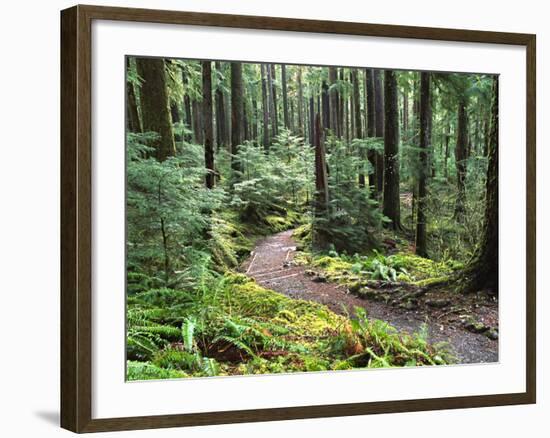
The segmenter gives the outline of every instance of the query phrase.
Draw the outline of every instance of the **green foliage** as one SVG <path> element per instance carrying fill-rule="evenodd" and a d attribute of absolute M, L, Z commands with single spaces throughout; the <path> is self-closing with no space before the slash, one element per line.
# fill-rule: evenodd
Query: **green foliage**
<path fill-rule="evenodd" d="M 235 157 L 241 170 L 236 173 L 231 204 L 239 213 L 242 220 L 247 223 L 264 224 L 274 230 L 294 225 L 297 218 L 292 216 L 292 211 L 299 211 L 304 207 L 302 201 L 311 197 L 313 176 L 313 155 L 310 147 L 304 144 L 303 139 L 292 135 L 286 129 L 282 131 L 271 146 L 268 153 L 262 148 L 251 142 L 245 142 L 240 147 Z"/>
<path fill-rule="evenodd" d="M 378 245 L 374 234 L 381 228 L 384 218 L 378 207 L 378 202 L 370 195 L 368 187 L 359 187 L 357 184 L 358 172 L 367 175 L 373 172 L 368 161 L 360 158 L 354 149 L 365 150 L 379 147 L 379 140 L 355 140 L 350 144 L 332 137 L 328 137 L 327 142 L 328 155 L 327 159 L 328 165 L 331 170 L 329 177 L 330 207 L 328 217 L 314 216 L 313 227 L 324 236 L 324 240 L 330 243 L 336 250 L 350 252 L 365 251 Z"/>
<path fill-rule="evenodd" d="M 148 378 L 159 378 L 158 369 L 172 373 L 181 372 L 181 376 L 205 376 L 248 373 L 273 373 L 293 371 L 315 371 L 380 366 L 383 359 L 390 366 L 402 366 L 414 359 L 419 363 L 444 363 L 427 343 L 422 344 L 418 335 L 408 337 L 398 336 L 391 327 L 380 322 L 367 320 L 365 316 L 357 322 L 336 314 L 324 306 L 316 303 L 293 299 L 263 288 L 242 274 L 229 274 L 219 277 L 212 273 L 206 276 L 191 295 L 193 302 L 179 308 L 184 319 L 178 323 L 174 318 L 171 330 L 159 329 L 158 317 L 167 313 L 162 308 L 158 313 L 139 310 L 150 305 L 147 292 L 135 295 L 132 310 L 131 324 L 127 357 L 148 363 L 144 370 L 132 372 L 131 379 Z M 137 335 L 145 337 L 151 343 L 143 346 L 144 354 L 135 354 Z M 358 338 L 363 352 L 369 351 L 370 361 L 356 357 L 355 338 Z M 161 336 L 175 334 L 174 329 L 180 337 L 167 343 Z M 174 290 L 174 297 L 183 293 Z M 140 295 L 145 298 L 140 305 Z M 356 310 L 358 316 L 362 310 Z"/>
<path fill-rule="evenodd" d="M 385 322 L 369 319 L 363 309 L 355 309 L 353 316 L 340 316 L 321 304 L 292 299 L 261 287 L 244 275 L 232 273 L 250 252 L 257 237 L 293 228 L 300 251 L 293 260 L 325 272 L 328 279 L 349 285 L 392 282 L 420 286 L 444 280 L 467 262 L 476 251 L 483 224 L 487 162 L 483 152 L 483 119 L 491 99 L 488 75 L 433 74 L 432 131 L 428 160 L 433 172 L 429 177 L 427 210 L 428 252 L 433 259 L 417 257 L 408 230 L 416 227 L 416 193 L 420 168 L 419 123 L 412 106 L 418 99 L 418 72 L 398 72 L 399 89 L 408 94 L 409 116 L 405 126 L 404 103 L 399 102 L 402 128 L 399 155 L 404 233 L 386 232 L 379 195 L 360 185 L 358 176 L 372 177 L 374 170 L 367 156 L 384 153 L 383 138 L 350 138 L 351 125 L 338 139 L 332 131 L 324 130 L 328 179 L 329 211 L 315 212 L 315 153 L 308 129 L 310 96 L 319 112 L 317 100 L 324 82 L 345 106 L 353 92 L 348 68 L 339 69 L 336 81 L 329 80 L 327 67 L 287 66 L 287 96 L 292 103 L 302 93 L 302 127 L 293 122 L 293 131 L 280 125 L 276 137 L 261 119 L 262 96 L 259 64 L 243 64 L 244 109 L 248 134 L 235 154 L 225 141 L 219 144 L 221 114 L 215 113 L 215 189 L 205 188 L 205 146 L 187 141 L 196 138 L 182 102 L 187 98 L 202 105 L 202 70 L 200 61 L 166 60 L 165 70 L 169 104 L 183 122 L 174 123 L 177 153 L 163 162 L 156 161 L 153 146 L 160 136 L 153 132 L 127 134 L 127 341 L 128 379 L 134 380 L 301 371 L 342 370 L 356 368 L 445 364 L 453 361 L 443 350 L 428 343 L 426 328 L 413 335 L 402 335 Z M 459 222 L 453 214 L 457 196 L 454 148 L 457 132 L 456 114 L 458 101 L 467 100 L 470 148 L 467 167 L 465 213 Z M 230 103 L 230 62 L 220 62 L 212 71 L 212 89 Z M 140 102 L 141 81 L 131 57 L 127 78 Z M 276 65 L 272 85 L 278 96 L 282 95 L 281 67 Z M 324 237 L 318 248 L 312 248 L 312 235 Z M 263 129 L 269 129 L 270 144 L 263 144 Z M 279 125 L 284 118 L 280 99 L 278 107 Z M 359 86 L 363 98 L 366 93 L 362 79 Z M 302 87 L 293 80 L 301 73 Z"/>
<path fill-rule="evenodd" d="M 176 378 L 189 377 L 186 373 L 177 370 L 167 369 L 157 366 L 149 362 L 140 362 L 129 360 L 127 363 L 127 377 L 128 381 L 143 380 L 172 379 Z"/>
<path fill-rule="evenodd" d="M 312 266 L 320 268 L 326 273 L 328 278 L 345 282 L 353 282 L 359 279 L 368 280 L 380 280 L 388 282 L 401 282 L 419 285 L 424 285 L 434 280 L 440 281 L 448 277 L 454 272 L 465 267 L 462 263 L 452 260 L 438 262 L 407 253 L 398 253 L 387 257 L 375 250 L 372 255 L 365 256 L 357 254 L 350 256 L 335 253 L 331 255 L 315 254 L 310 262 Z"/>

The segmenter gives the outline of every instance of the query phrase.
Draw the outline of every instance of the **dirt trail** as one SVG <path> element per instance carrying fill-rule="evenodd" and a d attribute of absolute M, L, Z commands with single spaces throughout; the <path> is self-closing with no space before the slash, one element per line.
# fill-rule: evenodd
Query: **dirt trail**
<path fill-rule="evenodd" d="M 460 363 L 498 362 L 498 341 L 492 340 L 481 334 L 472 333 L 457 325 L 439 323 L 434 320 L 425 320 L 411 312 L 382 303 L 360 298 L 348 293 L 346 286 L 323 282 L 315 282 L 312 277 L 305 274 L 307 266 L 295 266 L 291 263 L 296 251 L 296 243 L 292 238 L 292 229 L 266 238 L 259 241 L 250 257 L 242 266 L 242 270 L 264 287 L 286 295 L 292 298 L 314 301 L 327 305 L 330 309 L 339 314 L 352 313 L 355 306 L 365 308 L 370 317 L 387 321 L 400 331 L 413 332 L 418 330 L 424 321 L 428 324 L 430 342 L 448 341 Z"/>

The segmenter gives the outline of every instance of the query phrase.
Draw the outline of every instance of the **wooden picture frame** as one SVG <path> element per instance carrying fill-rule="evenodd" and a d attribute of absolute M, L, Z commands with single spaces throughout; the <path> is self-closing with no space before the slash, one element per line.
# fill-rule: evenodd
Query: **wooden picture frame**
<path fill-rule="evenodd" d="M 265 17 L 89 6 L 80 5 L 62 11 L 61 16 L 61 426 L 75 432 L 91 432 L 281 420 L 478 407 L 536 403 L 536 249 L 535 245 L 536 197 L 536 66 L 536 35 L 526 34 L 447 29 Z M 526 310 L 526 391 L 521 393 L 343 404 L 169 415 L 92 419 L 92 231 L 92 190 L 91 121 L 92 95 L 91 84 L 92 42 L 91 27 L 93 20 L 107 20 L 301 32 L 480 43 L 522 46 L 526 48 L 526 127 L 527 163 Z"/>

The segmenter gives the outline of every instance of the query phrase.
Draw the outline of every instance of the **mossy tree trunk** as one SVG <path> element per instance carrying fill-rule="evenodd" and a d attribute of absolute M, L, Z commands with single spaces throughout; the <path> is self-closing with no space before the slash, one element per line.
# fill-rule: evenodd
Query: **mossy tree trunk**
<path fill-rule="evenodd" d="M 217 142 L 217 146 L 218 150 L 222 147 L 227 146 L 229 142 L 228 140 L 227 125 L 226 121 L 227 117 L 225 111 L 225 97 L 221 87 L 218 83 L 215 93 L 216 107 L 216 120 Z M 222 73 L 221 64 L 219 61 L 215 61 L 215 68 L 217 72 Z"/>
<path fill-rule="evenodd" d="M 243 112 L 243 87 L 242 64 L 238 62 L 232 62 L 231 65 L 231 155 L 231 167 L 233 171 L 233 178 L 236 179 L 236 173 L 240 170 L 240 166 L 235 156 L 238 153 L 239 147 L 242 142 Z"/>
<path fill-rule="evenodd" d="M 329 67 L 328 72 L 328 77 L 330 85 L 333 88 L 329 91 L 330 109 L 330 128 L 335 136 L 340 137 L 338 118 L 338 91 L 336 87 L 337 81 L 337 71 L 335 67 Z"/>
<path fill-rule="evenodd" d="M 488 140 L 488 166 L 486 184 L 486 203 L 481 243 L 472 261 L 466 269 L 461 280 L 462 289 L 467 292 L 490 289 L 498 295 L 498 236 L 499 232 L 498 217 L 498 172 L 499 118 L 498 77 L 493 78 L 491 118 Z"/>
<path fill-rule="evenodd" d="M 376 120 L 375 101 L 374 78 L 372 69 L 365 69 L 365 84 L 366 106 L 366 131 L 367 137 L 371 138 L 376 137 Z M 376 176 L 377 154 L 376 150 L 368 150 L 368 159 L 372 169 L 369 179 L 370 192 L 373 194 L 377 192 L 376 188 L 377 186 Z"/>
<path fill-rule="evenodd" d="M 380 71 L 375 69 L 373 72 L 373 76 L 375 99 L 374 97 L 375 105 L 375 131 L 376 137 L 380 138 L 384 137 L 385 130 L 384 125 L 385 121 L 384 112 L 385 103 L 384 105 L 384 91 L 381 80 Z M 384 153 L 376 153 L 376 165 L 374 171 L 373 177 L 376 182 L 376 187 L 377 191 L 381 196 L 384 186 Z"/>
<path fill-rule="evenodd" d="M 175 147 L 171 116 L 169 110 L 168 93 L 167 95 L 164 59 L 157 58 L 137 58 L 136 63 L 138 74 L 142 79 L 140 99 L 143 128 L 144 132 L 155 132 L 159 135 L 158 139 L 154 141 L 152 145 L 155 149 L 156 157 L 159 161 L 163 161 L 169 157 L 175 155 Z"/>
<path fill-rule="evenodd" d="M 357 69 L 352 69 L 353 94 L 355 103 L 353 116 L 355 121 L 355 128 L 354 137 L 358 139 L 363 138 L 362 126 L 361 113 L 360 86 L 359 79 L 359 74 Z M 366 184 L 366 177 L 364 172 L 360 170 L 358 177 L 358 183 L 360 187 L 364 188 Z M 362 163 L 367 160 L 367 153 L 365 149 L 361 148 L 359 152 L 360 158 Z"/>
<path fill-rule="evenodd" d="M 323 129 L 329 130 L 330 125 L 331 121 L 330 120 L 330 112 L 329 89 L 328 84 L 323 80 L 321 89 L 322 111 L 322 123 Z"/>
<path fill-rule="evenodd" d="M 421 72 L 420 100 L 420 140 L 419 145 L 420 147 L 418 177 L 418 198 L 417 209 L 416 232 L 416 254 L 422 257 L 428 257 L 426 229 L 427 216 L 426 212 L 427 204 L 427 189 L 428 167 L 428 153 L 431 143 L 431 124 L 430 119 L 432 114 L 430 110 L 431 101 L 430 84 L 430 73 L 426 72 Z"/>
<path fill-rule="evenodd" d="M 302 74 L 302 70 L 301 66 L 297 66 L 297 89 L 298 93 L 297 100 L 297 112 L 298 122 L 297 135 L 304 137 L 304 121 L 303 98 L 304 100 L 303 93 Z"/>
<path fill-rule="evenodd" d="M 282 89 L 283 111 L 283 119 L 285 129 L 290 129 L 289 107 L 288 100 L 287 82 L 286 65 L 281 63 L 281 83 Z"/>
<path fill-rule="evenodd" d="M 391 228 L 397 230 L 401 229 L 399 185 L 400 181 L 399 166 L 399 138 L 398 99 L 396 75 L 394 71 L 390 70 L 385 70 L 384 75 L 384 87 L 385 99 L 384 106 L 385 110 L 384 153 L 384 180 L 383 203 L 383 213 L 391 222 L 387 225 Z"/>
<path fill-rule="evenodd" d="M 127 129 L 131 132 L 142 132 L 141 124 L 138 109 L 136 96 L 133 82 L 126 80 L 127 102 Z M 126 67 L 127 73 L 130 69 L 130 61 L 129 57 L 126 57 Z"/>
<path fill-rule="evenodd" d="M 461 95 L 458 106 L 457 141 L 455 151 L 455 157 L 457 177 L 457 196 L 455 204 L 455 219 L 462 222 L 464 218 L 466 197 L 465 187 L 466 173 L 467 171 L 466 162 L 468 155 L 468 136 L 467 103 L 466 98 Z"/>
<path fill-rule="evenodd" d="M 212 87 L 212 70 L 210 61 L 201 61 L 202 71 L 202 92 L 203 102 L 204 148 L 205 165 L 206 169 L 205 181 L 206 187 L 210 189 L 214 187 L 215 183 L 214 143 L 213 118 Z"/>
<path fill-rule="evenodd" d="M 260 67 L 261 75 L 262 104 L 263 122 L 263 144 L 265 151 L 269 151 L 270 141 L 269 128 L 270 118 L 270 106 L 268 94 L 267 84 L 268 80 L 267 76 L 266 65 L 262 63 Z"/>
<path fill-rule="evenodd" d="M 317 113 L 314 120 L 314 140 L 313 140 L 315 151 L 315 189 L 316 187 L 314 210 L 316 220 L 324 223 L 328 220 L 329 210 L 329 194 L 327 170 L 326 155 L 323 134 L 324 130 L 321 123 L 321 116 Z M 314 227 L 313 234 L 313 243 L 315 247 L 321 249 L 325 247 L 327 242 L 321 227 Z"/>
<path fill-rule="evenodd" d="M 192 129 L 193 124 L 192 117 L 191 100 L 188 92 L 187 91 L 188 85 L 189 87 L 188 81 L 187 74 L 184 68 L 180 71 L 182 72 L 182 82 L 185 94 L 184 93 L 183 103 L 185 118 L 185 122 L 188 129 Z M 190 136 L 186 136 L 187 139 L 190 139 Z"/>
<path fill-rule="evenodd" d="M 272 125 L 272 129 L 271 133 L 272 139 L 278 135 L 278 130 L 279 126 L 278 119 L 278 107 L 276 86 L 275 82 L 276 74 L 275 64 L 268 64 L 267 68 L 268 70 L 268 76 L 270 92 L 270 113 Z"/>

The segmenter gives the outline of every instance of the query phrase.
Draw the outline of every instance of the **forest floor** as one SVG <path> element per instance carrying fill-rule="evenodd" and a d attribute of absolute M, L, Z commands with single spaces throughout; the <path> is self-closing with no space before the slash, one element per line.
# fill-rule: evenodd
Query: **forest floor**
<path fill-rule="evenodd" d="M 382 302 L 356 296 L 350 293 L 346 285 L 329 282 L 320 272 L 313 272 L 311 267 L 294 263 L 297 244 L 292 235 L 294 230 L 288 230 L 259 240 L 249 258 L 241 265 L 241 270 L 263 287 L 283 294 L 289 297 L 317 302 L 325 305 L 336 313 L 353 316 L 355 307 L 364 308 L 370 318 L 386 321 L 400 332 L 414 333 L 420 330 L 424 322 L 428 326 L 428 341 L 432 343 L 444 342 L 448 343 L 452 354 L 456 357 L 457 363 L 486 363 L 498 361 L 498 339 L 491 339 L 485 334 L 472 332 L 472 324 L 465 324 L 464 316 L 469 320 L 482 321 L 487 325 L 498 326 L 498 304 L 485 299 L 481 300 L 475 295 L 465 295 L 446 290 L 436 289 L 425 294 L 416 309 L 405 309 Z M 443 301 L 445 305 L 440 307 L 431 305 Z M 400 285 L 400 290 L 407 287 L 407 285 Z"/>

